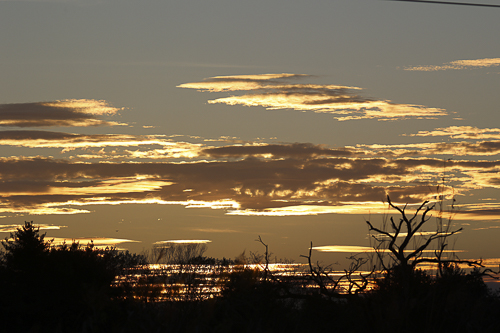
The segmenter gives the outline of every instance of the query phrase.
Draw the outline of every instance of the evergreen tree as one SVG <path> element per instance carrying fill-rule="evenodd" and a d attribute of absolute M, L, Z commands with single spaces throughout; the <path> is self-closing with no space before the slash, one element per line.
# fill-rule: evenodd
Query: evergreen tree
<path fill-rule="evenodd" d="M 45 234 L 39 234 L 39 227 L 35 227 L 32 222 L 25 222 L 24 226 L 18 228 L 16 232 L 10 234 L 10 238 L 6 238 L 2 243 L 5 251 L 4 258 L 4 264 L 7 269 L 15 272 L 25 274 L 37 269 L 39 265 L 47 256 L 52 240 L 48 241 L 45 240 Z"/>

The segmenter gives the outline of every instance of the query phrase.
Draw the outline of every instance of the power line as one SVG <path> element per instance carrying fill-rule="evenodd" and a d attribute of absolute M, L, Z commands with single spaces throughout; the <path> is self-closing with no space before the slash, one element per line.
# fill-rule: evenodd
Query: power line
<path fill-rule="evenodd" d="M 495 7 L 500 8 L 500 5 L 492 4 L 483 4 L 469 3 L 457 2 L 437 1 L 417 0 L 388 0 L 391 1 L 401 1 L 412 2 L 427 3 L 442 4 L 457 5 L 472 6 L 491 7 Z"/>

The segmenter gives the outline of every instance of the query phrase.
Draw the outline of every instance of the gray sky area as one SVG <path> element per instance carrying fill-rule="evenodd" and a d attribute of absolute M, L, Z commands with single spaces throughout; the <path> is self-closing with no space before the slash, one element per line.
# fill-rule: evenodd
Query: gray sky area
<path fill-rule="evenodd" d="M 301 261 L 300 254 L 306 254 L 310 243 L 338 252 L 314 252 L 318 259 L 332 263 L 349 254 L 333 246 L 370 246 L 366 218 L 379 225 L 389 214 L 385 197 L 412 210 L 421 202 L 444 197 L 447 210 L 454 200 L 453 225 L 464 228 L 453 245 L 462 258 L 498 258 L 497 240 L 500 235 L 500 135 L 499 98 L 500 76 L 500 8 L 475 6 L 485 1 L 468 1 L 472 6 L 404 1 L 363 0 L 305 1 L 250 1 L 208 0 L 200 1 L 58 0 L 18 1 L 0 1 L 0 237 L 25 221 L 35 221 L 56 241 L 98 239 L 101 244 L 109 244 L 139 252 L 156 242 L 176 240 L 209 242 L 207 256 L 234 257 L 244 251 L 263 251 L 256 239 L 260 235 L 277 257 Z M 430 219 L 428 231 L 435 230 L 435 219 Z"/>

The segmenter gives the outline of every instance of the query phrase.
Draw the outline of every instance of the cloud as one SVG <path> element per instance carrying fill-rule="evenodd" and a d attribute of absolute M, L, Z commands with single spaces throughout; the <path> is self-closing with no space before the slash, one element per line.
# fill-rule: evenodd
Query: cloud
<path fill-rule="evenodd" d="M 212 241 L 210 240 L 169 240 L 165 241 L 158 241 L 153 244 L 156 244 L 160 245 L 171 244 L 204 244 L 209 243 Z"/>
<path fill-rule="evenodd" d="M 431 131 L 419 131 L 415 134 L 410 134 L 406 136 L 420 136 L 424 137 L 429 136 L 447 136 L 454 139 L 460 138 L 463 139 L 500 139 L 500 128 L 483 128 L 483 129 L 471 126 L 449 126 L 451 127 L 437 128 Z"/>
<path fill-rule="evenodd" d="M 27 130 L 23 131 L 0 131 L 0 145 L 6 145 L 33 148 L 62 148 L 63 152 L 78 149 L 82 149 L 110 147 L 125 147 L 129 149 L 120 152 L 131 158 L 164 158 L 187 157 L 196 157 L 199 153 L 201 145 L 183 142 L 175 142 L 163 135 L 137 135 L 115 134 L 108 134 L 86 135 L 69 133 L 42 131 Z M 154 145 L 160 145 L 164 148 L 160 150 L 152 150 L 148 147 L 148 152 L 131 151 L 129 147 L 144 146 L 151 146 Z M 104 151 L 100 151 L 99 155 L 94 158 L 106 158 Z"/>
<path fill-rule="evenodd" d="M 24 127 L 77 126 L 107 126 L 126 125 L 121 123 L 99 119 L 100 116 L 113 115 L 123 109 L 110 106 L 106 101 L 79 99 L 68 100 L 30 103 L 8 104 L 0 104 L 0 126 Z"/>
<path fill-rule="evenodd" d="M 426 236 L 436 235 L 445 236 L 450 236 L 454 234 L 458 234 L 462 232 L 458 232 L 450 233 L 452 232 L 445 233 L 447 232 L 426 231 L 419 231 L 421 232 L 417 232 L 411 237 Z M 372 234 L 371 236 L 378 240 L 388 239 L 391 238 L 387 235 L 383 234 Z M 395 233 L 389 233 L 389 235 L 399 237 L 407 237 L 408 233 L 404 232 L 401 232 L 396 235 Z"/>
<path fill-rule="evenodd" d="M 312 249 L 322 252 L 345 252 L 349 253 L 366 252 L 374 252 L 374 250 L 372 247 L 358 246 L 333 245 L 329 246 L 321 246 L 313 247 Z"/>
<path fill-rule="evenodd" d="M 237 145 L 218 147 L 203 148 L 202 153 L 213 158 L 240 158 L 253 157 L 288 158 L 305 158 L 333 156 L 352 156 L 356 155 L 356 150 L 347 148 L 334 149 L 326 147 L 326 146 L 303 143 L 295 143 L 293 144 L 265 144 L 243 145 Z"/>
<path fill-rule="evenodd" d="M 177 160 L 181 161 L 205 159 L 210 160 L 239 159 L 254 157 L 269 159 L 292 158 L 345 157 L 408 157 L 442 155 L 465 156 L 494 156 L 500 154 L 500 140 L 424 143 L 384 145 L 379 144 L 369 145 L 359 144 L 353 147 L 332 148 L 325 145 L 315 145 L 307 143 L 275 144 L 260 142 L 245 142 L 229 145 L 223 145 L 229 142 L 241 142 L 240 140 L 230 139 L 204 140 L 196 138 L 205 142 L 211 142 L 220 146 L 209 146 L 203 143 L 194 143 L 183 141 L 175 141 L 171 138 L 164 135 L 142 135 L 106 134 L 88 135 L 45 131 L 26 130 L 22 131 L 0 131 L 0 145 L 34 148 L 57 148 L 62 149 L 61 153 L 66 153 L 78 149 L 85 151 L 69 157 L 75 161 L 105 160 L 110 161 L 155 160 Z M 431 131 L 422 131 L 409 136 L 449 136 L 453 138 L 459 138 L 476 139 L 486 137 L 495 137 L 498 129 L 480 129 L 466 126 L 458 127 L 441 128 Z"/>
<path fill-rule="evenodd" d="M 488 227 L 483 227 L 471 229 L 475 231 L 480 230 L 498 229 L 500 229 L 500 226 L 486 226 Z"/>
<path fill-rule="evenodd" d="M 482 58 L 484 59 L 462 60 L 458 60 L 446 63 L 442 65 L 413 66 L 405 67 L 404 70 L 411 71 L 429 71 L 454 70 L 459 70 L 475 68 L 482 68 L 500 66 L 500 58 Z"/>
<path fill-rule="evenodd" d="M 272 88 L 278 85 L 279 83 L 278 79 L 285 79 L 303 77 L 307 77 L 310 75 L 298 74 L 290 74 L 284 73 L 282 74 L 270 74 L 248 75 L 218 76 L 206 79 L 204 81 L 200 82 L 187 83 L 179 85 L 176 87 L 185 88 L 196 89 L 203 92 L 222 92 L 246 90 L 256 90 L 268 88 Z"/>
<path fill-rule="evenodd" d="M 16 232 L 18 228 L 22 228 L 23 226 L 24 225 L 19 225 L 15 224 L 17 225 L 0 225 L 0 232 L 6 232 L 10 233 L 12 232 Z M 40 229 L 41 230 L 59 230 L 59 229 L 67 227 L 68 226 L 45 225 L 47 224 L 36 224 L 36 227 Z"/>
<path fill-rule="evenodd" d="M 398 144 L 383 145 L 381 144 L 359 144 L 353 147 L 344 147 L 357 154 L 364 154 L 370 156 L 401 157 L 410 156 L 432 156 L 441 155 L 464 156 L 495 156 L 500 154 L 500 128 L 479 128 L 471 126 L 449 126 L 427 131 L 419 131 L 415 134 L 403 134 L 403 136 L 416 137 L 447 137 L 453 139 L 462 139 L 462 141 L 432 142 L 422 143 Z"/>
<path fill-rule="evenodd" d="M 228 215 L 291 216 L 295 215 L 387 213 L 387 205 L 382 202 L 389 193 L 394 203 L 420 204 L 423 200 L 435 200 L 437 189 L 445 173 L 446 185 L 440 187 L 440 195 L 459 196 L 487 188 L 500 189 L 500 162 L 492 158 L 500 153 L 500 140 L 475 140 L 475 138 L 497 133 L 497 129 L 481 129 L 465 126 L 441 128 L 414 135 L 430 137 L 444 135 L 452 137 L 467 135 L 462 141 L 383 145 L 358 145 L 351 147 L 332 147 L 307 143 L 268 143 L 258 138 L 255 142 L 226 137 L 211 140 L 197 137 L 154 135 L 101 134 L 91 135 L 33 130 L 0 131 L 0 144 L 26 148 L 61 148 L 60 157 L 24 156 L 0 157 L 0 214 L 69 214 L 90 213 L 92 205 L 150 204 L 181 205 L 187 208 L 201 208 L 224 209 Z M 490 202 L 481 202 L 475 206 L 468 206 L 465 213 L 457 213 L 457 219 L 498 219 L 500 210 Z M 474 156 L 487 157 L 491 160 L 472 160 Z M 284 78 L 267 77 L 264 81 L 269 82 Z M 442 159 L 447 155 L 455 156 L 454 160 Z M 460 155 L 465 159 L 455 160 Z"/>
<path fill-rule="evenodd" d="M 371 212 L 383 213 L 388 208 L 382 202 L 388 193 L 394 202 L 417 204 L 436 195 L 435 185 L 439 183 L 443 168 L 443 160 L 434 158 L 390 158 L 357 156 L 348 150 L 349 157 L 340 155 L 344 151 L 321 146 L 294 144 L 280 146 L 275 144 L 266 146 L 240 146 L 227 150 L 207 149 L 217 160 L 198 160 L 187 163 L 161 162 L 75 162 L 64 159 L 34 157 L 30 158 L 0 158 L 0 213 L 63 214 L 85 213 L 89 211 L 79 208 L 90 205 L 112 205 L 142 203 L 183 205 L 189 208 L 203 207 L 224 210 L 233 215 L 262 215 L 273 216 L 296 215 L 312 215 L 330 213 L 353 214 Z M 500 161 L 466 161 L 448 161 L 446 167 L 450 184 L 443 191 L 459 195 L 476 188 L 500 188 L 498 176 Z M 487 217 L 486 211 L 482 213 L 488 202 L 474 208 L 476 213 Z"/>
<path fill-rule="evenodd" d="M 387 212 L 387 205 L 380 201 L 374 202 L 357 202 L 353 203 L 345 202 L 340 202 L 334 205 L 315 205 L 311 204 L 303 205 L 293 205 L 285 207 L 267 208 L 258 210 L 256 209 L 235 209 L 231 210 L 226 214 L 230 215 L 251 216 L 309 216 L 325 214 L 364 214 L 368 213 L 377 214 L 383 214 Z"/>
<path fill-rule="evenodd" d="M 349 147 L 354 151 L 358 150 L 356 154 L 362 154 L 363 151 L 365 155 L 394 157 L 417 156 L 446 155 L 459 156 L 495 156 L 500 154 L 500 140 L 493 140 L 491 141 L 467 142 L 450 142 L 428 143 L 407 144 L 387 145 L 382 145 L 378 144 L 372 145 L 356 145 L 356 147 Z"/>
<path fill-rule="evenodd" d="M 236 95 L 209 100 L 210 104 L 220 103 L 229 105 L 260 106 L 269 110 L 288 109 L 333 114 L 336 119 L 340 121 L 360 119 L 395 120 L 408 118 L 419 119 L 434 119 L 439 116 L 443 116 L 447 114 L 445 110 L 437 108 L 432 108 L 419 105 L 394 103 L 388 100 L 379 100 L 361 96 L 354 92 L 362 88 L 338 85 L 294 84 L 286 82 L 291 79 L 297 79 L 310 76 L 302 74 L 262 74 L 260 75 L 241 75 L 212 77 L 200 82 L 187 83 L 179 85 L 180 88 L 189 88 L 209 92 L 244 92 L 240 95 Z"/>
<path fill-rule="evenodd" d="M 85 237 L 71 238 L 67 238 L 53 237 L 55 238 L 46 237 L 47 240 L 53 240 L 52 245 L 59 246 L 65 244 L 71 245 L 74 241 L 75 242 L 83 246 L 92 243 L 97 248 L 115 247 L 120 244 L 124 243 L 133 242 L 140 242 L 135 240 L 100 237 Z"/>
<path fill-rule="evenodd" d="M 500 221 L 500 203 L 469 203 L 461 206 L 461 209 L 456 212 L 457 218 L 463 220 L 491 221 Z"/>
<path fill-rule="evenodd" d="M 356 246 L 334 245 L 324 246 L 313 247 L 312 249 L 322 252 L 340 252 L 351 253 L 372 252 L 387 252 L 390 250 L 384 249 L 377 249 L 377 250 L 372 247 Z M 444 250 L 443 252 L 447 253 L 466 252 L 462 250 Z M 436 250 L 423 250 L 422 252 L 434 253 Z M 414 250 L 408 249 L 407 252 L 410 252 Z"/>

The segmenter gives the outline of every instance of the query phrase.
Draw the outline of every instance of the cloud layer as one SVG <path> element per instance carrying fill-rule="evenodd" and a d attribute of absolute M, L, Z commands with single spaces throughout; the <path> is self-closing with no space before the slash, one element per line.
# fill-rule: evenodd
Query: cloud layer
<path fill-rule="evenodd" d="M 243 94 L 209 100 L 210 104 L 220 103 L 229 105 L 260 106 L 269 110 L 288 109 L 321 113 L 330 113 L 339 121 L 362 119 L 391 120 L 396 120 L 408 118 L 419 119 L 434 119 L 439 116 L 447 115 L 446 110 L 419 105 L 394 103 L 388 100 L 375 99 L 362 96 L 356 93 L 363 88 L 337 85 L 299 84 L 289 82 L 309 76 L 301 74 L 285 74 L 238 75 L 232 76 L 219 76 L 206 79 L 200 82 L 186 83 L 177 87 L 195 89 L 204 92 L 239 92 Z"/>
<path fill-rule="evenodd" d="M 41 157 L 12 157 L 0 158 L 0 213 L 62 214 L 83 213 L 86 205 L 140 203 L 177 204 L 189 207 L 207 207 L 226 210 L 229 215 L 306 215 L 328 213 L 346 213 L 383 212 L 386 208 L 382 202 L 388 193 L 396 202 L 416 204 L 441 194 L 464 194 L 477 189 L 500 189 L 500 161 L 444 160 L 433 156 L 399 157 L 406 148 L 386 146 L 366 146 L 341 149 L 309 144 L 259 144 L 196 147 L 190 158 L 168 161 L 145 160 L 112 162 L 106 160 L 87 162 Z M 494 202 L 471 207 L 467 214 L 498 216 L 498 205 Z M 448 181 L 439 194 L 437 188 L 444 171 Z"/>
<path fill-rule="evenodd" d="M 0 146 L 18 147 L 25 153 L 50 148 L 50 154 L 8 156 L 0 157 L 0 214 L 68 214 L 89 213 L 91 205 L 149 204 L 182 205 L 189 208 L 203 207 L 224 210 L 230 215 L 290 216 L 295 215 L 381 213 L 387 213 L 387 206 L 382 202 L 389 194 L 394 202 L 416 204 L 439 197 L 464 196 L 486 189 L 500 190 L 500 129 L 465 126 L 450 126 L 412 133 L 406 136 L 427 138 L 430 142 L 395 144 L 358 144 L 354 146 L 336 147 L 306 143 L 247 141 L 224 137 L 213 139 L 172 135 L 84 134 L 29 129 L 0 131 Z M 324 108 L 331 103 L 338 105 L 348 103 L 341 94 L 349 95 L 351 108 L 356 103 L 368 104 L 374 101 L 348 94 L 360 88 L 343 86 L 290 84 L 290 80 L 302 79 L 306 75 L 286 74 L 264 74 L 215 77 L 203 82 L 192 83 L 180 86 L 216 92 L 235 91 L 257 92 L 265 96 L 294 95 L 303 103 Z M 85 100 L 71 100 L 58 102 L 2 105 L 4 123 L 37 126 L 63 123 L 77 127 L 97 124 L 110 126 L 118 124 L 111 120 L 104 121 L 99 117 L 117 115 L 118 110 L 101 101 Z M 465 204 L 467 209 L 456 213 L 456 219 L 500 219 L 500 204 L 495 200 Z M 317 99 L 317 93 L 333 100 L 325 104 Z M 370 109 L 343 112 L 363 112 L 366 118 Z M 377 110 L 389 118 L 387 110 Z"/>

